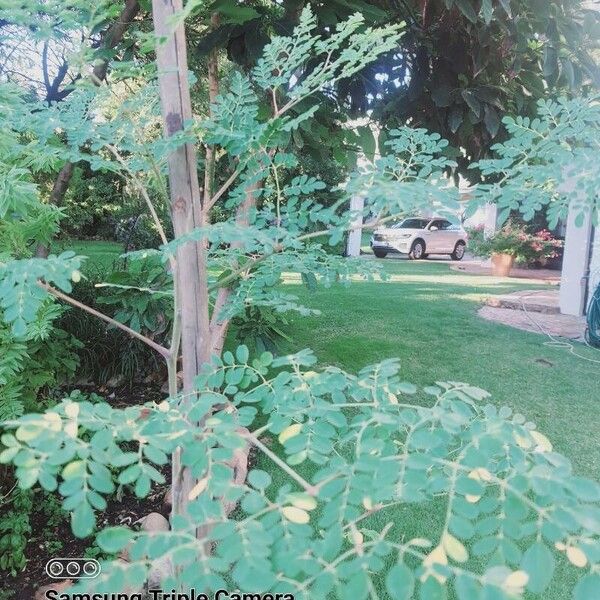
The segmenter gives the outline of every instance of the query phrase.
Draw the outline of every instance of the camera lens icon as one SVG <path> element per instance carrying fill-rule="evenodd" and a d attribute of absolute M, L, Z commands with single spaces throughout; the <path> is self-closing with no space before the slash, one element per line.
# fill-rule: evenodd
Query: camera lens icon
<path fill-rule="evenodd" d="M 101 567 L 98 561 L 94 559 L 76 558 L 57 558 L 49 560 L 45 568 L 46 574 L 53 579 L 71 578 L 73 579 L 94 578 L 100 574 Z"/>
<path fill-rule="evenodd" d="M 53 559 L 47 563 L 46 567 L 46 571 L 49 576 L 54 578 L 58 578 L 62 576 L 65 568 L 61 561 Z"/>
<path fill-rule="evenodd" d="M 82 573 L 81 577 L 86 577 L 93 578 L 97 576 L 100 572 L 100 564 L 95 560 L 86 560 L 83 565 L 82 569 Z"/>

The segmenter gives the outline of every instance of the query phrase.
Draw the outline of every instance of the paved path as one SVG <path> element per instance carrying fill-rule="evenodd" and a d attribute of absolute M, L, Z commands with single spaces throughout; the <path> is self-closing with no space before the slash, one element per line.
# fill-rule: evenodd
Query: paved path
<path fill-rule="evenodd" d="M 554 288 L 540 290 L 522 290 L 506 294 L 489 296 L 485 301 L 486 305 L 497 308 L 502 308 L 549 314 L 560 314 L 559 295 L 559 290 Z"/>
<path fill-rule="evenodd" d="M 557 285 L 560 283 L 561 271 L 546 269 L 529 269 L 513 267 L 509 277 L 503 278 L 508 280 L 513 278 L 520 279 L 529 279 L 538 280 L 542 283 L 547 283 L 553 285 Z M 462 260 L 464 261 L 452 263 L 450 269 L 476 275 L 483 275 L 492 276 L 491 266 L 476 260 Z"/>
<path fill-rule="evenodd" d="M 500 295 L 490 296 L 485 301 L 485 305 L 477 311 L 481 317 L 524 330 L 583 341 L 586 323 L 584 317 L 560 314 L 558 299 L 558 290 L 550 289 L 548 290 L 526 290 Z"/>

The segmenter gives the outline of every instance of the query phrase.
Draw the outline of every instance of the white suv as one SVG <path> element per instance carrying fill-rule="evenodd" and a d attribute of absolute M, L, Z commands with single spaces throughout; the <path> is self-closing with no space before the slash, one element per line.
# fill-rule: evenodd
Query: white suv
<path fill-rule="evenodd" d="M 453 260 L 461 260 L 465 252 L 467 241 L 467 233 L 460 227 L 443 218 L 417 218 L 406 218 L 403 221 L 388 228 L 377 229 L 372 236 L 370 244 L 376 257 L 383 258 L 389 253 L 397 253 L 408 254 L 410 258 L 415 259 L 425 258 L 430 254 L 449 254 Z"/>

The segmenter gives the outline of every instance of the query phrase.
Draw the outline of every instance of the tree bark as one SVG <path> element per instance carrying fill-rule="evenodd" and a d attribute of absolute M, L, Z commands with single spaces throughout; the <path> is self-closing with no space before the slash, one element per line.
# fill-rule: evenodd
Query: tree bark
<path fill-rule="evenodd" d="M 213 354 L 220 354 L 224 346 L 230 322 L 230 319 L 220 319 L 219 316 L 221 311 L 228 301 L 231 294 L 231 287 L 225 287 L 218 290 L 213 311 L 211 317 L 210 327 L 211 331 L 211 346 Z M 246 191 L 244 200 L 238 207 L 236 213 L 236 224 L 241 228 L 248 226 L 250 213 L 256 205 L 256 193 L 260 187 L 261 183 L 257 182 L 249 186 Z M 291 30 L 281 32 L 287 35 L 291 35 L 295 26 L 299 21 L 302 11 L 306 4 L 305 0 L 284 0 L 284 14 L 281 22 L 285 24 L 291 24 Z M 235 248 L 237 244 L 233 243 L 231 247 Z"/>
<path fill-rule="evenodd" d="M 211 335 L 210 341 L 212 353 L 216 354 L 220 354 L 224 346 L 230 322 L 230 319 L 220 319 L 220 314 L 222 310 L 227 303 L 231 294 L 232 288 L 228 287 L 219 288 L 211 317 L 210 327 Z M 260 188 L 261 182 L 256 182 L 249 185 L 245 192 L 245 196 L 243 201 L 238 207 L 236 211 L 236 225 L 241 229 L 248 227 L 249 223 L 250 213 L 256 206 L 256 193 Z M 232 249 L 239 248 L 241 244 L 238 241 L 231 244 Z"/>
<path fill-rule="evenodd" d="M 218 54 L 218 47 L 213 47 L 208 55 L 207 63 L 208 79 L 209 101 L 209 116 L 212 116 L 212 107 L 219 93 Z M 205 154 L 204 193 L 204 204 L 207 205 L 213 193 L 215 174 L 215 165 L 216 159 L 214 147 L 207 144 Z M 211 17 L 211 29 L 216 29 L 219 25 L 220 20 L 218 12 L 214 12 Z"/>
<path fill-rule="evenodd" d="M 126 0 L 125 5 L 118 19 L 111 26 L 107 31 L 101 44 L 106 49 L 114 49 L 122 40 L 128 28 L 139 12 L 140 7 L 137 0 Z M 109 62 L 106 60 L 101 60 L 93 69 L 93 77 L 99 81 L 103 81 L 106 77 Z"/>
<path fill-rule="evenodd" d="M 178 249 L 176 259 L 176 274 L 182 333 L 181 344 L 184 392 L 188 406 L 192 403 L 193 382 L 201 367 L 210 357 L 209 307 L 205 240 L 184 244 Z M 157 46 L 158 77 L 165 136 L 169 137 L 182 130 L 192 118 L 184 24 L 180 23 L 175 29 L 172 24 L 175 15 L 183 8 L 181 0 L 153 0 L 153 17 L 155 34 L 160 41 Z M 197 170 L 197 159 L 194 144 L 188 143 L 177 147 L 168 157 L 169 182 L 172 219 L 176 238 L 204 224 Z M 173 459 L 173 477 L 172 490 L 174 514 L 185 514 L 193 481 L 187 469 L 182 469 L 177 452 Z"/>
<path fill-rule="evenodd" d="M 53 185 L 53 187 L 49 197 L 49 203 L 59 207 L 63 200 L 74 170 L 74 164 L 69 161 L 67 161 L 61 169 Z M 36 257 L 41 258 L 47 258 L 49 254 L 49 248 L 44 244 L 38 244 L 36 248 Z"/>

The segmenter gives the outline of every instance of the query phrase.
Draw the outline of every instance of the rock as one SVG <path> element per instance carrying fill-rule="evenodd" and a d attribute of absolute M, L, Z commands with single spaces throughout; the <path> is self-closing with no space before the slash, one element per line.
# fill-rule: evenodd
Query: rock
<path fill-rule="evenodd" d="M 149 590 L 154 589 L 160 589 L 163 581 L 174 574 L 174 570 L 173 565 L 170 559 L 165 557 L 162 557 L 157 559 L 153 560 L 148 573 L 146 586 Z"/>
<path fill-rule="evenodd" d="M 160 557 L 152 561 L 148 574 L 146 582 L 146 589 L 160 589 L 162 581 L 174 574 L 174 567 L 169 557 Z M 154 512 L 149 514 L 141 520 L 141 529 L 148 532 L 164 532 L 169 531 L 170 527 L 168 520 L 161 514 Z"/>
<path fill-rule="evenodd" d="M 46 592 L 51 591 L 61 592 L 65 591 L 68 587 L 72 585 L 72 580 L 68 579 L 66 580 L 60 581 L 38 588 L 35 593 L 34 600 L 46 600 Z"/>
<path fill-rule="evenodd" d="M 162 515 L 158 513 L 154 512 L 144 517 L 141 522 L 141 529 L 145 531 L 152 532 L 160 532 L 169 531 L 170 527 L 168 520 Z"/>
<path fill-rule="evenodd" d="M 106 386 L 112 388 L 118 387 L 124 384 L 125 379 L 123 375 L 119 374 L 112 377 L 106 382 Z"/>

